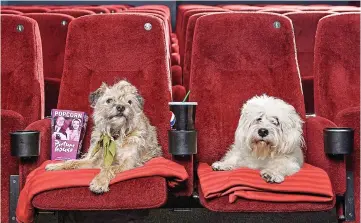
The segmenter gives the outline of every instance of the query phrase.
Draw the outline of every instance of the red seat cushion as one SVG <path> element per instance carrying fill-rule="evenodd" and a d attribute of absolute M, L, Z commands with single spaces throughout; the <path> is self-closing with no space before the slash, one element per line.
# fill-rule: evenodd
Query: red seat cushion
<path fill-rule="evenodd" d="M 118 183 L 110 186 L 110 192 L 100 196 L 91 192 L 88 187 L 81 187 L 58 189 L 44 192 L 35 196 L 32 202 L 34 207 L 45 210 L 109 210 L 132 209 L 152 208 L 159 207 L 164 204 L 167 199 L 167 185 L 165 179 L 161 177 L 148 177 L 144 178 L 134 179 Z M 145 185 L 147 185 L 147 190 L 143 190 Z"/>

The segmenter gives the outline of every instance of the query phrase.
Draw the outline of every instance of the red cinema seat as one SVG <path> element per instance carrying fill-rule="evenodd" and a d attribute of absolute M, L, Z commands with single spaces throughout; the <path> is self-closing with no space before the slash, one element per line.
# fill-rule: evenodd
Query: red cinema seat
<path fill-rule="evenodd" d="M 29 18 L 16 15 L 2 15 L 1 18 L 1 117 L 1 130 L 2 134 L 1 147 L 1 179 L 2 183 L 1 190 L 1 222 L 9 222 L 9 176 L 18 174 L 18 163 L 16 158 L 10 155 L 10 143 L 9 132 L 24 129 L 28 124 L 44 117 L 44 99 L 43 86 L 44 82 L 43 78 L 41 44 L 39 29 L 35 20 Z"/>
<path fill-rule="evenodd" d="M 74 18 L 68 15 L 51 13 L 33 13 L 24 15 L 37 21 L 40 31 L 42 43 L 43 59 L 43 64 L 45 87 L 45 113 L 46 117 L 51 115 L 51 109 L 55 109 L 57 106 L 61 77 L 63 72 L 64 57 L 66 41 L 68 29 L 69 24 Z"/>
<path fill-rule="evenodd" d="M 313 70 L 314 46 L 315 41 L 315 37 L 318 21 L 323 17 L 332 14 L 328 12 L 314 11 L 308 12 L 294 12 L 285 14 L 285 16 L 289 17 L 292 21 L 294 29 L 297 51 L 297 55 L 298 63 L 301 75 L 303 91 L 305 103 L 306 113 L 313 114 L 314 112 L 314 100 L 313 81 L 314 77 Z"/>
<path fill-rule="evenodd" d="M 10 9 L 22 12 L 23 13 L 44 13 L 50 11 L 50 9 L 44 7 L 36 6 L 12 6 Z"/>
<path fill-rule="evenodd" d="M 82 9 L 92 11 L 97 14 L 101 14 L 110 13 L 110 10 L 104 7 L 92 6 L 82 6 L 80 7 L 74 7 L 77 9 Z"/>
<path fill-rule="evenodd" d="M 170 17 L 170 10 L 168 6 L 164 5 L 141 5 L 143 6 L 139 6 L 132 8 L 135 9 L 148 9 L 160 11 L 164 12 L 168 17 L 169 19 Z"/>
<path fill-rule="evenodd" d="M 223 6 L 222 8 L 234 11 L 258 11 L 263 9 L 265 8 L 257 6 L 253 6 L 237 5 L 225 5 L 227 6 Z"/>
<path fill-rule="evenodd" d="M 356 223 L 360 222 L 360 106 L 355 106 L 357 107 L 352 107 L 345 109 L 338 113 L 336 117 L 335 122 L 339 127 L 346 127 L 354 129 L 354 148 L 353 152 L 347 161 L 347 170 L 352 172 L 354 177 L 354 187 L 355 209 L 356 219 L 352 223 Z M 347 221 L 350 222 L 352 221 Z"/>
<path fill-rule="evenodd" d="M 192 48 L 194 33 L 195 28 L 197 19 L 202 16 L 204 15 L 216 13 L 223 13 L 221 12 L 205 12 L 201 13 L 193 14 L 189 19 L 187 25 L 187 27 L 185 39 L 184 53 L 183 70 L 183 85 L 187 91 L 188 89 L 189 91 L 190 77 L 190 71 L 192 60 L 191 61 L 192 55 Z M 222 12 L 225 13 L 227 12 Z"/>
<path fill-rule="evenodd" d="M 191 9 L 184 12 L 182 19 L 183 19 L 182 24 L 182 29 L 179 36 L 178 37 L 179 45 L 179 49 L 181 66 L 183 66 L 184 62 L 184 57 L 185 41 L 188 22 L 190 17 L 195 14 L 205 12 L 221 12 L 228 11 L 228 10 L 220 8 L 207 8 L 203 9 L 199 8 L 201 9 Z"/>
<path fill-rule="evenodd" d="M 360 29 L 360 13 L 344 13 L 327 16 L 321 19 L 318 24 L 316 35 L 314 61 L 315 88 L 315 110 L 316 114 L 327 118 L 334 121 L 338 113 L 347 108 L 356 106 L 360 106 Z"/>
<path fill-rule="evenodd" d="M 197 158 L 199 162 L 211 164 L 221 158 L 234 140 L 234 135 L 239 119 L 241 107 L 247 100 L 256 95 L 266 94 L 280 98 L 293 105 L 305 122 L 305 140 L 307 147 L 305 154 L 306 162 L 326 171 L 331 178 L 333 190 L 337 194 L 343 194 L 345 190 L 345 167 L 343 161 L 330 159 L 323 153 L 323 128 L 327 126 L 335 126 L 335 124 L 321 117 L 317 117 L 305 119 L 305 111 L 296 57 L 292 21 L 281 14 L 253 13 L 216 13 L 202 16 L 197 19 L 194 35 L 190 76 L 190 101 L 198 102 L 197 110 L 198 148 Z M 270 202 L 251 200 L 240 198 L 235 203 L 229 203 L 228 196 L 215 197 L 211 199 L 205 199 L 200 184 L 198 188 L 201 204 L 212 211 L 221 212 L 288 212 L 321 211 L 333 209 L 335 200 L 326 203 L 306 202 Z"/>
<path fill-rule="evenodd" d="M 277 8 L 267 8 L 265 9 L 259 10 L 259 12 L 269 12 L 274 13 L 283 14 L 287 13 L 300 11 L 301 10 L 293 9 Z"/>
<path fill-rule="evenodd" d="M 102 7 L 107 8 L 110 12 L 111 13 L 117 13 L 123 11 L 123 10 L 118 7 L 117 7 L 110 5 L 102 5 L 99 7 Z"/>
<path fill-rule="evenodd" d="M 1 9 L 0 14 L 4 15 L 5 14 L 19 15 L 24 14 L 22 12 L 14 10 L 6 9 Z"/>
<path fill-rule="evenodd" d="M 76 9 L 56 9 L 52 10 L 48 13 L 52 13 L 63 14 L 68 15 L 73 17 L 76 18 L 87 15 L 92 15 L 97 14 L 92 11 L 88 10 Z"/>
<path fill-rule="evenodd" d="M 145 100 L 144 110 L 152 125 L 157 128 L 158 139 L 163 151 L 164 158 L 169 159 L 167 133 L 169 126 L 170 114 L 168 104 L 171 100 L 170 63 L 166 51 L 166 47 L 164 24 L 162 20 L 154 16 L 142 14 L 126 13 L 79 17 L 70 23 L 65 54 L 65 61 L 58 103 L 58 108 L 79 111 L 85 111 L 91 116 L 92 112 L 88 100 L 89 94 L 98 88 L 103 81 L 110 85 L 124 78 L 137 87 Z M 81 187 L 51 190 L 37 194 L 32 201 L 34 207 L 45 210 L 111 210 L 155 208 L 163 205 L 167 199 L 168 190 L 166 182 L 162 177 L 152 176 L 120 182 L 110 186 L 110 191 L 100 196 L 93 194 L 88 187 Z M 50 158 L 50 120 L 42 120 L 31 124 L 28 128 L 42 130 L 42 144 L 41 154 L 36 163 L 22 165 L 20 176 L 23 184 L 29 172 L 46 160 Z M 92 120 L 89 119 L 87 130 L 83 143 L 84 153 L 89 148 L 92 125 Z"/>
<path fill-rule="evenodd" d="M 218 7 L 203 5 L 184 4 L 183 4 L 181 5 L 179 5 L 177 9 L 176 22 L 176 35 L 179 37 L 181 33 L 181 30 L 183 30 L 182 24 L 183 18 L 184 13 L 188 10 L 194 9 L 209 8 L 218 8 Z"/>
<path fill-rule="evenodd" d="M 326 11 L 330 10 L 331 7 L 329 6 L 301 6 L 297 9 L 304 11 Z"/>
<path fill-rule="evenodd" d="M 356 222 L 360 222 L 360 195 L 359 191 L 360 173 L 360 79 L 360 13 L 343 13 L 328 16 L 321 19 L 318 26 L 316 34 L 314 67 L 315 73 L 315 107 L 316 115 L 321 115 L 335 121 L 336 124 L 341 127 L 352 127 L 355 131 L 355 138 L 354 151 L 347 163 L 348 170 L 353 172 L 354 176 L 354 190 L 356 218 Z"/>
<path fill-rule="evenodd" d="M 353 12 L 361 12 L 361 9 L 358 7 L 346 7 L 342 8 L 331 8 L 330 12 L 342 13 Z"/>

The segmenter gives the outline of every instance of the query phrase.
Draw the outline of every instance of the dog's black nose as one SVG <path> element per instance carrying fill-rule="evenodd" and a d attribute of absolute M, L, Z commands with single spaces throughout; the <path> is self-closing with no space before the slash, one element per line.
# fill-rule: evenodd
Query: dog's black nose
<path fill-rule="evenodd" d="M 122 112 L 126 109 L 125 108 L 124 106 L 117 105 L 116 107 L 117 111 Z"/>
<path fill-rule="evenodd" d="M 264 137 L 266 137 L 268 134 L 269 133 L 267 129 L 263 128 L 259 129 L 258 132 L 259 136 Z"/>

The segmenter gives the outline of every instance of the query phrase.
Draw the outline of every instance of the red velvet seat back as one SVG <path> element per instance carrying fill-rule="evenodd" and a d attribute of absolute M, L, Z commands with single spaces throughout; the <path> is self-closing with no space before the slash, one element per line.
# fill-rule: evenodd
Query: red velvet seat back
<path fill-rule="evenodd" d="M 285 16 L 289 17 L 292 21 L 294 28 L 297 50 L 298 61 L 301 75 L 303 77 L 313 77 L 313 60 L 314 50 L 315 36 L 318 22 L 322 17 L 333 14 L 329 12 L 293 12 L 285 14 Z"/>
<path fill-rule="evenodd" d="M 315 81 L 315 108 L 316 114 L 324 117 L 333 120 L 340 111 L 349 107 L 360 106 L 360 13 L 343 13 L 324 17 L 319 22 L 316 34 L 314 67 Z"/>
<path fill-rule="evenodd" d="M 14 10 L 6 9 L 1 9 L 0 13 L 3 15 L 6 14 L 19 15 L 24 14 L 22 12 Z"/>
<path fill-rule="evenodd" d="M 25 13 L 44 13 L 50 11 L 50 9 L 44 7 L 34 6 L 11 6 L 11 9 Z"/>
<path fill-rule="evenodd" d="M 90 15 L 96 14 L 92 11 L 79 9 L 55 9 L 49 12 L 52 13 L 58 13 L 73 16 L 71 17 L 77 18 L 81 16 Z"/>
<path fill-rule="evenodd" d="M 82 6 L 80 7 L 74 7 L 77 9 L 82 9 L 92 11 L 97 14 L 101 14 L 110 13 L 110 10 L 104 7 L 92 6 Z"/>
<path fill-rule="evenodd" d="M 185 37 L 184 51 L 183 62 L 183 85 L 186 89 L 187 90 L 189 89 L 190 73 L 190 69 L 192 61 L 191 59 L 192 55 L 192 48 L 194 33 L 196 22 L 198 18 L 204 15 L 214 13 L 218 13 L 216 12 L 204 12 L 202 13 L 197 13 L 190 16 L 188 21 L 187 26 Z"/>
<path fill-rule="evenodd" d="M 240 109 L 247 100 L 254 96 L 266 93 L 271 96 L 279 97 L 294 106 L 303 118 L 304 116 L 304 106 L 300 83 L 300 78 L 297 66 L 293 30 L 291 21 L 285 16 L 267 13 L 221 13 L 206 15 L 198 18 L 194 34 L 192 60 L 190 79 L 190 101 L 198 101 L 196 127 L 198 131 L 198 156 L 200 161 L 210 163 L 220 159 L 234 141 L 234 135 L 240 116 Z"/>
<path fill-rule="evenodd" d="M 111 85 L 125 78 L 131 83 L 136 86 L 145 100 L 144 110 L 152 125 L 157 126 L 158 139 L 163 149 L 165 156 L 168 157 L 167 134 L 170 119 L 168 103 L 171 99 L 171 90 L 169 59 L 167 52 L 165 32 L 163 21 L 155 16 L 142 14 L 131 14 L 122 13 L 116 14 L 87 16 L 81 17 L 70 23 L 65 56 L 64 71 L 59 95 L 58 108 L 84 111 L 91 115 L 92 111 L 88 101 L 89 94 L 100 87 L 101 83 L 105 82 Z M 87 150 L 89 145 L 91 128 L 91 124 L 87 128 L 84 149 Z M 149 22 L 152 26 L 151 30 L 147 30 L 143 27 Z"/>
<path fill-rule="evenodd" d="M 259 12 L 269 12 L 274 13 L 283 14 L 287 13 L 300 11 L 301 10 L 294 9 L 278 8 L 267 8 L 265 9 L 259 10 Z"/>
<path fill-rule="evenodd" d="M 66 41 L 68 29 L 69 24 L 74 18 L 68 15 L 48 13 L 45 14 L 41 13 L 33 13 L 24 15 L 37 21 L 40 31 L 42 43 L 44 74 L 44 78 L 56 78 L 60 79 L 62 75 L 63 69 L 64 57 Z"/>
<path fill-rule="evenodd" d="M 34 121 L 41 119 L 44 115 L 44 90 L 43 67 L 41 47 L 41 42 L 39 28 L 35 20 L 29 18 L 16 15 L 2 15 L 1 20 L 1 105 L 2 109 L 12 110 L 22 115 L 25 120 L 25 125 L 29 124 Z"/>
<path fill-rule="evenodd" d="M 195 14 L 205 12 L 219 12 L 228 11 L 228 10 L 220 8 L 207 8 L 203 9 L 192 9 L 184 12 L 182 24 L 182 28 L 180 36 L 178 36 L 180 54 L 181 62 L 181 66 L 183 66 L 184 62 L 185 47 L 186 35 L 187 28 L 190 17 Z"/>

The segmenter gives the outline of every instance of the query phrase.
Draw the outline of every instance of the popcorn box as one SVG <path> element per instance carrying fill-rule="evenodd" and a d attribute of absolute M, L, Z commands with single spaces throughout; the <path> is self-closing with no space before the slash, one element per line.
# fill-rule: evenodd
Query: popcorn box
<path fill-rule="evenodd" d="M 51 113 L 52 141 L 51 160 L 64 160 L 77 159 L 80 154 L 82 143 L 85 134 L 88 117 L 85 112 L 65 110 L 52 109 Z"/>

